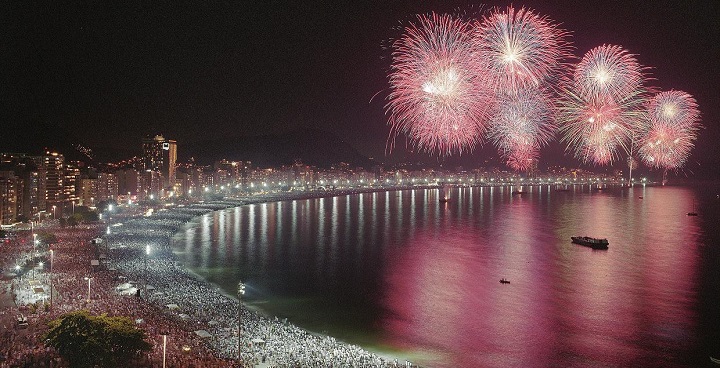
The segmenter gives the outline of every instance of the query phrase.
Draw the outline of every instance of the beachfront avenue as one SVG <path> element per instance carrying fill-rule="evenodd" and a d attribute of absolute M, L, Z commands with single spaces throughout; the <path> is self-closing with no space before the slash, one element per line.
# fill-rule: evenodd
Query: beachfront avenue
<path fill-rule="evenodd" d="M 88 309 L 91 315 L 125 316 L 132 318 L 138 327 L 145 330 L 152 348 L 149 353 L 141 354 L 134 364 L 144 367 L 257 367 L 408 367 L 411 363 L 378 355 L 328 336 L 314 334 L 276 317 L 259 314 L 240 305 L 236 297 L 224 294 L 217 287 L 198 278 L 178 264 L 172 253 L 172 237 L 184 224 L 198 216 L 214 211 L 252 203 L 312 197 L 321 195 L 305 194 L 276 194 L 165 207 L 160 205 L 152 210 L 138 206 L 125 207 L 99 222 L 71 227 L 61 227 L 58 221 L 47 220 L 36 225 L 32 231 L 15 231 L 16 239 L 0 249 L 0 260 L 3 270 L 0 318 L 4 327 L 0 339 L 0 366 L 66 366 L 59 354 L 39 339 L 48 329 L 48 322 L 68 312 Z M 40 248 L 34 243 L 32 233 L 53 233 L 57 242 Z M 238 320 L 242 323 L 242 334 L 238 341 Z M 344 191 L 322 193 L 328 195 L 349 194 Z"/>

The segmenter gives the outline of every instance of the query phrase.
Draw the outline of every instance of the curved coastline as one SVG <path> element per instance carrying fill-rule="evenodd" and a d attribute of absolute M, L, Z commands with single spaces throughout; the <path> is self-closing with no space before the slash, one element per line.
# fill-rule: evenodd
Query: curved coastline
<path fill-rule="evenodd" d="M 193 280 L 204 293 L 215 294 L 223 299 L 220 303 L 225 309 L 234 309 L 234 323 L 227 323 L 210 326 L 208 322 L 217 321 L 207 316 L 190 315 L 188 319 L 197 325 L 204 327 L 218 337 L 214 339 L 216 343 L 223 338 L 236 340 L 232 344 L 207 344 L 222 357 L 230 359 L 237 356 L 237 334 L 228 333 L 229 330 L 237 331 L 237 315 L 238 301 L 242 304 L 243 320 L 250 318 L 259 318 L 267 322 L 274 318 L 263 309 L 238 300 L 237 296 L 227 292 L 218 285 L 207 280 L 201 275 L 178 262 L 171 241 L 190 226 L 198 226 L 194 222 L 204 216 L 217 211 L 224 211 L 250 204 L 255 204 L 334 197 L 364 193 L 387 192 L 420 189 L 439 189 L 438 185 L 411 186 L 355 189 L 314 192 L 306 192 L 258 197 L 201 202 L 185 206 L 181 205 L 166 208 L 166 212 L 181 211 L 185 216 L 183 220 L 169 226 L 173 230 L 165 232 L 165 249 L 159 253 L 165 256 L 161 261 L 174 269 L 175 275 Z M 394 354 L 392 347 L 376 346 L 376 349 L 361 348 L 365 352 L 385 360 L 386 364 L 408 357 L 412 358 L 421 352 L 405 352 L 401 354 Z M 335 338 L 288 323 L 293 329 L 302 330 L 304 334 L 330 339 L 335 343 Z M 161 307 L 172 301 L 160 297 L 149 296 L 149 301 Z M 249 342 L 253 335 L 248 328 L 243 326 L 243 338 Z M 495 187 L 514 186 L 508 183 L 489 185 L 472 185 L 474 186 Z M 164 219 L 163 212 L 157 212 L 148 219 Z M 337 340 L 338 344 L 348 345 L 354 348 L 360 348 L 347 342 Z M 119 269 L 133 277 L 133 272 L 120 266 Z M 135 261 L 143 258 L 136 248 Z M 174 282 L 171 286 L 180 287 L 183 283 Z M 157 263 L 157 256 L 153 255 L 152 263 Z M 257 338 L 266 337 L 261 333 L 254 336 Z M 235 348 L 228 354 L 228 345 Z M 191 216 L 187 216 L 188 211 L 195 213 Z M 136 268 L 134 276 L 139 276 Z M 469 185 L 459 185 L 459 187 L 466 187 Z M 164 229 L 169 230 L 166 224 Z M 161 284 L 160 291 L 164 290 Z M 186 310 L 189 315 L 191 310 Z M 156 289 L 159 287 L 153 284 Z"/>
<path fill-rule="evenodd" d="M 286 321 L 280 321 L 259 307 L 249 305 L 179 262 L 175 254 L 172 240 L 204 216 L 217 211 L 224 211 L 250 204 L 254 204 L 333 197 L 364 193 L 396 191 L 414 189 L 434 189 L 438 186 L 406 186 L 387 188 L 370 188 L 362 190 L 342 190 L 319 192 L 305 192 L 294 195 L 285 195 L 202 202 L 185 207 L 177 206 L 169 207 L 146 218 L 129 218 L 119 230 L 106 235 L 109 260 L 115 268 L 130 278 L 141 279 L 155 291 L 144 299 L 162 310 L 167 305 L 176 304 L 173 295 L 188 295 L 188 291 L 195 291 L 187 305 L 180 302 L 179 309 L 170 312 L 170 318 L 180 318 L 186 320 L 188 327 L 198 330 L 205 329 L 213 336 L 206 343 L 219 357 L 227 359 L 237 358 L 238 307 L 242 316 L 242 339 L 244 360 L 251 365 L 264 358 L 270 344 L 267 333 L 278 332 L 278 328 L 291 330 L 287 334 L 300 336 L 303 340 L 314 339 L 310 344 L 320 350 L 304 354 L 308 360 L 301 360 L 300 363 L 312 364 L 323 363 L 327 357 L 321 354 L 333 350 L 342 352 L 340 359 L 351 359 L 355 362 L 361 361 L 374 366 L 410 366 L 409 362 L 397 363 L 405 358 L 384 349 L 377 350 L 364 348 L 323 334 L 305 329 Z M 151 226 L 161 229 L 145 229 L 145 237 L 139 236 L 142 241 L 134 246 L 124 236 L 137 237 L 142 224 L 133 224 L 133 219 L 137 222 L 152 222 Z M 149 242 L 158 248 L 149 259 L 142 256 L 141 245 Z M 271 362 L 283 367 L 282 356 L 274 356 Z M 138 266 L 146 262 L 145 267 L 153 268 L 153 273 L 142 272 Z M 266 341 L 262 349 L 251 342 L 260 339 Z M 276 343 L 283 344 L 288 342 L 277 338 Z M 290 359 L 299 359 L 290 352 Z"/>

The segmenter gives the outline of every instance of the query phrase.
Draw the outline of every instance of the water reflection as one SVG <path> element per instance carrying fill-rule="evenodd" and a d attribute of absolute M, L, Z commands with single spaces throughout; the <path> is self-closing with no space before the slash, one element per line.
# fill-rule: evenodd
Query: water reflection
<path fill-rule="evenodd" d="M 523 188 L 523 195 L 514 194 L 511 187 L 454 188 L 449 203 L 438 203 L 438 190 L 416 190 L 250 205 L 206 216 L 185 233 L 180 256 L 189 267 L 232 292 L 238 278 L 250 284 L 247 299 L 271 314 L 287 317 L 302 326 L 370 346 L 388 345 L 400 349 L 418 363 L 440 367 L 473 366 L 562 366 L 693 365 L 698 360 L 699 324 L 701 244 L 711 226 L 701 227 L 704 219 L 684 216 L 697 194 L 687 188 L 611 188 L 600 191 L 578 186 L 562 193 L 548 186 Z M 598 251 L 569 243 L 572 235 L 608 237 L 610 250 Z M 510 279 L 510 284 L 498 283 L 502 277 Z"/>

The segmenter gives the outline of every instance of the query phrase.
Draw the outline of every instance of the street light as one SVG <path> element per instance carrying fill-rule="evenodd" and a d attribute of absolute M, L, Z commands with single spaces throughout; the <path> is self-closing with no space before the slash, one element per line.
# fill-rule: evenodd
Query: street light
<path fill-rule="evenodd" d="M 238 284 L 237 295 L 238 293 L 238 351 L 238 362 L 241 358 L 241 344 L 242 324 L 242 317 L 241 319 L 242 307 L 241 298 L 245 291 L 245 285 L 240 281 Z"/>
<path fill-rule="evenodd" d="M 39 262 L 38 265 L 41 269 L 43 268 L 44 264 L 43 262 Z M 33 267 L 33 281 L 35 278 L 35 268 L 37 267 Z"/>
<path fill-rule="evenodd" d="M 51 249 L 50 252 L 50 276 L 49 274 L 50 280 L 50 308 L 52 307 L 53 303 L 53 278 L 52 280 L 53 274 L 54 254 L 54 250 Z"/>
<path fill-rule="evenodd" d="M 53 210 L 53 219 L 56 219 L 56 205 L 54 205 L 52 206 Z"/>
<path fill-rule="evenodd" d="M 33 257 L 37 256 L 36 255 L 36 245 L 38 244 L 37 235 L 36 233 L 33 233 L 33 253 L 34 253 Z"/>
<path fill-rule="evenodd" d="M 89 304 L 90 300 L 90 289 L 92 277 L 85 277 L 84 279 L 88 281 L 88 292 L 87 301 Z"/>
<path fill-rule="evenodd" d="M 166 351 L 167 339 L 167 335 L 163 334 L 163 368 L 166 368 Z"/>
<path fill-rule="evenodd" d="M 147 295 L 147 264 L 149 256 L 151 252 L 151 250 L 150 245 L 146 245 L 145 254 L 145 263 L 144 282 L 144 294 Z"/>

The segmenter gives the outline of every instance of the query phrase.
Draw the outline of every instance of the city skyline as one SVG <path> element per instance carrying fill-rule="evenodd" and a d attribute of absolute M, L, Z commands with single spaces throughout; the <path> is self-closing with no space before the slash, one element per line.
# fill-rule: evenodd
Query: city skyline
<path fill-rule="evenodd" d="M 241 136 L 276 134 L 311 128 L 332 132 L 364 155 L 384 161 L 437 160 L 426 154 L 407 154 L 405 142 L 399 142 L 391 155 L 384 155 L 389 129 L 385 107 L 388 91 L 387 72 L 390 66 L 388 42 L 400 35 L 399 28 L 418 13 L 463 11 L 469 14 L 482 9 L 478 2 L 423 3 L 401 2 L 386 4 L 361 3 L 346 7 L 333 7 L 326 4 L 234 6 L 174 6 L 126 4 L 118 8 L 33 7 L 22 3 L 7 12 L 5 55 L 3 59 L 3 133 L 16 139 L 3 141 L 1 152 L 37 150 L 56 140 L 115 151 L 133 146 L 143 136 L 160 133 L 177 140 L 180 145 L 207 139 L 221 140 Z M 719 155 L 714 143 L 720 136 L 717 125 L 717 77 L 707 66 L 707 60 L 717 60 L 718 50 L 716 43 L 718 5 L 713 2 L 587 5 L 574 3 L 529 1 L 520 4 L 552 18 L 572 33 L 576 57 L 601 43 L 621 44 L 649 67 L 654 87 L 681 89 L 697 97 L 703 126 L 686 168 L 689 175 L 713 176 Z M 541 160 L 565 163 L 564 147 L 555 140 L 541 152 Z M 470 163 L 496 155 L 488 144 L 473 154 L 450 158 L 449 162 Z"/>

